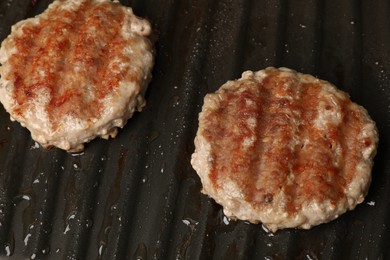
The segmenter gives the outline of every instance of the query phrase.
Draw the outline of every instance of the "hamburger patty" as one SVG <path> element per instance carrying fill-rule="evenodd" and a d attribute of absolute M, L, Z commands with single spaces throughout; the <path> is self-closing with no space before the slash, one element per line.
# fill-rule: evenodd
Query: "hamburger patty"
<path fill-rule="evenodd" d="M 354 208 L 357 204 L 362 202 L 368 190 L 371 179 L 371 170 L 378 140 L 376 127 L 365 109 L 351 101 L 348 95 L 327 82 L 286 68 L 269 68 L 257 72 L 246 71 L 239 80 L 226 82 L 216 93 L 206 95 L 202 111 L 199 116 L 199 127 L 195 141 L 195 150 L 191 162 L 203 185 L 202 192 L 210 196 L 223 206 L 224 212 L 228 217 L 241 219 L 254 223 L 262 222 L 272 232 L 284 228 L 307 228 L 333 220 L 346 211 Z"/>
<path fill-rule="evenodd" d="M 102 0 L 56 0 L 40 15 L 17 23 L 12 28 L 12 32 L 3 42 L 0 51 L 1 74 L 0 85 L 0 101 L 11 116 L 11 120 L 16 120 L 29 129 L 33 139 L 45 147 L 55 146 L 73 153 L 84 149 L 83 144 L 98 136 L 105 138 L 117 136 L 117 127 L 122 127 L 136 110 L 141 111 L 145 104 L 144 95 L 151 76 L 151 71 L 153 64 L 153 47 L 148 37 L 151 33 L 150 23 L 135 16 L 130 8 L 122 6 L 118 1 Z"/>

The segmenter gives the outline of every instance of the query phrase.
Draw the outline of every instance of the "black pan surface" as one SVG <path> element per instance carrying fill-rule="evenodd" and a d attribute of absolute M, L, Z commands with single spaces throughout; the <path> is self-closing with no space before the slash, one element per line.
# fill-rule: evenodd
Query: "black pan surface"
<path fill-rule="evenodd" d="M 390 134 L 390 2 L 386 0 L 368 1 L 272 0 L 202 0 L 196 1 L 180 0 L 122 0 L 123 5 L 132 6 L 137 15 L 149 18 L 158 34 L 156 62 L 147 96 L 148 104 L 143 112 L 135 115 L 113 140 L 95 140 L 88 144 L 84 153 L 72 155 L 58 149 L 44 150 L 32 140 L 28 131 L 9 119 L 9 115 L 0 106 L 0 256 L 15 259 L 353 259 L 385 259 L 390 257 L 390 234 L 390 153 L 388 149 Z M 205 94 L 214 91 L 227 80 L 238 78 L 244 70 L 258 70 L 268 66 L 285 66 L 328 80 L 349 93 L 352 100 L 364 106 L 377 123 L 380 135 L 380 143 L 374 166 L 372 184 L 365 201 L 354 210 L 327 224 L 323 224 L 308 231 L 289 229 L 272 234 L 265 232 L 261 226 L 227 219 L 214 201 L 200 193 L 200 181 L 190 164 L 190 156 L 194 149 L 193 141 L 198 123 L 197 118 Z M 41 13 L 52 0 L 0 0 L 0 41 L 10 33 L 12 25 L 18 21 Z"/>

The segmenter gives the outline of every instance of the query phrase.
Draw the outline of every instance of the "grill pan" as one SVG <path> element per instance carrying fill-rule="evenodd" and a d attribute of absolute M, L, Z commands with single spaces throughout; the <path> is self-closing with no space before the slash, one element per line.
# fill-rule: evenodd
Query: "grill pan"
<path fill-rule="evenodd" d="M 28 131 L 10 120 L 4 109 L 0 107 L 0 257 L 14 259 L 386 259 L 390 257 L 389 242 L 390 153 L 388 147 L 390 128 L 390 2 L 385 0 L 372 1 L 268 0 L 201 0 L 197 1 L 183 0 L 140 0 L 128 1 L 122 0 L 122 4 L 133 7 L 135 14 L 150 19 L 158 35 L 156 62 L 151 83 L 146 96 L 148 103 L 143 112 L 135 114 L 114 140 L 93 140 L 81 154 L 69 154 L 58 149 L 44 150 L 32 140 Z M 227 219 L 218 205 L 211 199 L 200 193 L 200 181 L 190 164 L 190 156 L 194 149 L 193 141 L 198 123 L 197 118 L 205 94 L 214 91 L 227 80 L 238 78 L 244 70 L 259 70 L 268 66 L 285 66 L 329 81 L 350 94 L 352 100 L 364 106 L 377 123 L 380 136 L 378 153 L 375 159 L 372 184 L 365 201 L 354 210 L 327 224 L 323 224 L 308 231 L 289 229 L 268 234 L 261 226 Z M 13 24 L 22 19 L 35 16 L 47 8 L 50 0 L 1 0 L 0 5 L 0 41 L 8 35 Z"/>

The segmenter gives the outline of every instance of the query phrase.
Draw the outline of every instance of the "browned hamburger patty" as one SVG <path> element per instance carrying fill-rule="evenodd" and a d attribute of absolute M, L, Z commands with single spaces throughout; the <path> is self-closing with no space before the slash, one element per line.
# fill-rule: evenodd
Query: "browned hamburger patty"
<path fill-rule="evenodd" d="M 55 0 L 46 11 L 36 17 L 21 21 L 12 27 L 12 32 L 2 44 L 0 51 L 1 74 L 0 85 L 0 101 L 11 116 L 11 120 L 16 120 L 29 129 L 33 138 L 45 147 L 55 146 L 73 152 L 83 150 L 83 144 L 98 136 L 105 138 L 115 137 L 118 127 L 122 127 L 136 110 L 140 111 L 145 105 L 144 95 L 151 76 L 151 71 L 153 64 L 153 51 L 152 44 L 148 37 L 151 33 L 150 23 L 135 16 L 130 8 L 122 6 L 118 1 L 102 0 Z"/>
<path fill-rule="evenodd" d="M 285 68 L 268 68 L 257 72 L 246 71 L 239 80 L 226 82 L 216 93 L 206 95 L 202 111 L 199 116 L 199 127 L 195 141 L 195 150 L 191 162 L 201 179 L 204 193 L 210 196 L 223 206 L 224 212 L 228 217 L 241 219 L 256 223 L 261 222 L 272 232 L 282 228 L 308 228 L 334 219 L 347 210 L 353 209 L 357 204 L 362 202 L 370 184 L 372 166 L 378 140 L 376 126 L 364 108 L 352 102 L 346 93 L 339 90 L 328 82 Z"/>

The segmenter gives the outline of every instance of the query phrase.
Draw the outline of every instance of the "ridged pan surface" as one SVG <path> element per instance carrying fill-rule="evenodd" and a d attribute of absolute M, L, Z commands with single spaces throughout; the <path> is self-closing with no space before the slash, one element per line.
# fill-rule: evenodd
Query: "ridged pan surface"
<path fill-rule="evenodd" d="M 28 131 L 9 119 L 9 115 L 0 106 L 0 256 L 12 259 L 349 259 L 385 259 L 390 257 L 390 153 L 389 149 L 390 125 L 390 2 L 386 0 L 370 1 L 269 0 L 167 1 L 138 0 L 128 1 L 122 0 L 122 4 L 132 7 L 137 15 L 150 19 L 158 35 L 156 60 L 152 81 L 146 95 L 147 105 L 142 113 L 137 113 L 119 133 L 116 139 L 91 141 L 82 154 L 72 155 L 58 149 L 44 150 L 32 140 Z M 372 184 L 365 201 L 354 210 L 327 224 L 323 224 L 308 231 L 289 229 L 270 234 L 260 226 L 227 219 L 214 201 L 201 193 L 201 182 L 189 163 L 194 147 L 193 140 L 195 136 L 204 95 L 217 90 L 226 80 L 238 78 L 244 70 L 259 70 L 268 66 L 287 67 L 328 80 L 350 94 L 352 100 L 364 106 L 377 123 L 380 137 L 379 147 L 374 166 Z M 50 0 L 1 0 L 0 5 L 0 40 L 4 39 L 17 21 L 40 14 L 50 4 Z"/>

